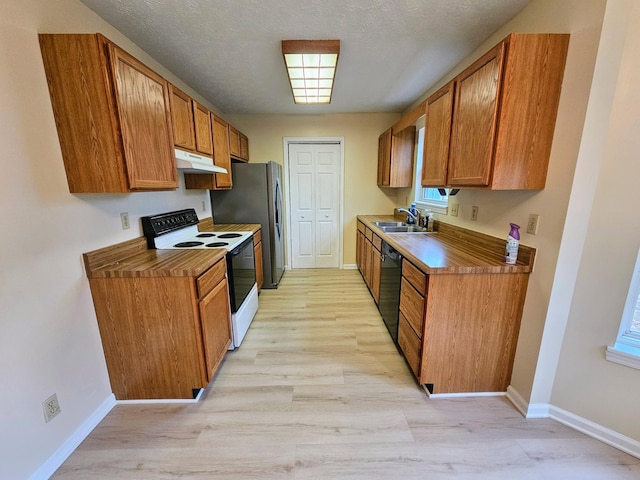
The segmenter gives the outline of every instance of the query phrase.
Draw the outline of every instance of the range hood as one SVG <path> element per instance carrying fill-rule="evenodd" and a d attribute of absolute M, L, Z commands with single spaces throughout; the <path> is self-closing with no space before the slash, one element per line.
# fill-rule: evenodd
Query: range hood
<path fill-rule="evenodd" d="M 212 158 L 184 151 L 179 149 L 175 149 L 176 164 L 178 169 L 186 173 L 204 174 L 221 173 L 227 174 L 229 172 L 224 168 L 214 165 Z"/>

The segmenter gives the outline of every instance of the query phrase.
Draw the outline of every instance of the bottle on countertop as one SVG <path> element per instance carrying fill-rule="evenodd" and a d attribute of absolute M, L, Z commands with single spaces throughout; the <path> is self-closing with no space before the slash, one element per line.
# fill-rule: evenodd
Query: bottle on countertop
<path fill-rule="evenodd" d="M 423 209 L 422 223 L 422 227 L 426 228 L 429 232 L 433 231 L 433 224 L 434 218 L 433 213 L 430 209 L 425 209 L 424 211 Z"/>
<path fill-rule="evenodd" d="M 507 237 L 505 257 L 505 262 L 508 264 L 515 264 L 517 260 L 520 236 L 519 231 L 520 226 L 514 223 L 510 223 L 511 229 Z"/>
<path fill-rule="evenodd" d="M 412 215 L 407 215 L 406 222 L 408 224 L 415 224 L 419 214 L 415 202 L 412 202 L 410 206 L 409 211 L 414 217 L 410 216 Z"/>

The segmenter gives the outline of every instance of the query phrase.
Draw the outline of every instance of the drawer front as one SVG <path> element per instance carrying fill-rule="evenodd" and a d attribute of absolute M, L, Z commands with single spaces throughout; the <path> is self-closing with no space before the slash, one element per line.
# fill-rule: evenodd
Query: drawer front
<path fill-rule="evenodd" d="M 381 251 L 382 246 L 382 242 L 381 238 L 377 235 L 376 234 L 372 234 L 372 242 L 374 247 L 379 251 Z"/>
<path fill-rule="evenodd" d="M 226 259 L 223 258 L 215 264 L 197 279 L 198 297 L 202 298 L 216 286 L 226 275 Z"/>
<path fill-rule="evenodd" d="M 365 227 L 365 234 L 366 238 L 370 241 L 372 241 L 373 232 L 368 228 Z"/>
<path fill-rule="evenodd" d="M 259 230 L 253 234 L 253 242 L 254 246 L 258 244 L 261 240 L 261 230 Z"/>
<path fill-rule="evenodd" d="M 425 300 L 411 285 L 403 276 L 401 281 L 400 304 L 400 310 L 404 315 L 406 319 L 415 332 L 415 333 L 420 339 L 422 336 L 423 327 L 424 321 L 424 306 Z"/>
<path fill-rule="evenodd" d="M 406 278 L 416 289 L 422 296 L 426 295 L 427 287 L 427 276 L 416 267 L 405 259 L 403 259 L 402 266 L 402 276 Z"/>
<path fill-rule="evenodd" d="M 421 348 L 421 341 L 415 334 L 402 313 L 399 314 L 398 335 L 398 343 L 406 359 L 416 378 L 419 377 L 420 370 Z"/>
<path fill-rule="evenodd" d="M 365 226 L 362 222 L 358 221 L 357 223 L 357 227 L 358 231 L 362 232 L 364 235 L 366 227 Z"/>

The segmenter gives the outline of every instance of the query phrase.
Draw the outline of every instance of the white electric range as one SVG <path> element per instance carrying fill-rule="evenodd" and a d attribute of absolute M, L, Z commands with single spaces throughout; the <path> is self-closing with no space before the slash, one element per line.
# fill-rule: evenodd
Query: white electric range
<path fill-rule="evenodd" d="M 239 347 L 254 317 L 258 307 L 258 294 L 256 280 L 253 241 L 253 234 L 247 231 L 199 232 L 197 226 L 199 220 L 193 208 L 150 216 L 142 217 L 143 232 L 150 249 L 195 249 L 226 248 L 227 276 L 229 287 L 233 339 L 230 349 Z"/>

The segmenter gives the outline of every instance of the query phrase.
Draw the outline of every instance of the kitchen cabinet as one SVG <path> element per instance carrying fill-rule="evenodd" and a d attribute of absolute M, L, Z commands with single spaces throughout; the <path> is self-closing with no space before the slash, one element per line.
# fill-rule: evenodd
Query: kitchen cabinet
<path fill-rule="evenodd" d="M 146 399 L 192 399 L 200 389 L 206 387 L 219 367 L 231 342 L 229 294 L 226 272 L 226 261 L 224 256 L 198 276 L 161 273 L 155 276 L 150 268 L 141 275 L 118 276 L 121 272 L 101 276 L 93 273 L 102 266 L 113 264 L 114 254 L 108 248 L 84 254 L 92 295 L 112 389 L 117 400 Z M 143 258 L 131 263 L 137 265 L 154 259 L 155 251 L 147 251 L 145 238 L 121 243 L 121 251 L 132 252 L 136 249 Z M 123 269 L 127 262 L 125 257 L 117 263 Z"/>
<path fill-rule="evenodd" d="M 229 123 L 229 153 L 231 157 L 239 161 L 248 162 L 249 158 L 248 153 L 248 137 L 234 127 Z"/>
<path fill-rule="evenodd" d="M 359 221 L 358 223 L 356 254 L 356 261 L 359 269 L 372 296 L 378 305 L 380 298 L 380 279 L 382 258 L 381 253 L 382 239 Z"/>
<path fill-rule="evenodd" d="M 447 173 L 453 111 L 454 89 L 454 82 L 450 82 L 426 100 L 426 112 L 421 183 L 423 187 L 444 187 L 447 183 Z"/>
<path fill-rule="evenodd" d="M 175 147 L 179 147 L 189 150 L 195 150 L 196 145 L 195 140 L 195 128 L 194 124 L 192 100 L 188 95 L 176 87 L 170 84 L 171 97 L 170 98 L 170 104 L 173 124 L 174 140 Z"/>
<path fill-rule="evenodd" d="M 261 289 L 264 281 L 263 258 L 263 245 L 261 239 L 261 232 L 260 230 L 253 234 L 254 252 L 255 265 L 256 281 L 258 290 Z"/>
<path fill-rule="evenodd" d="M 176 189 L 178 185 L 170 107 L 169 83 L 158 74 L 99 34 L 39 34 L 39 40 L 70 193 L 120 193 L 136 191 Z"/>
<path fill-rule="evenodd" d="M 213 154 L 212 133 L 212 128 L 211 115 L 208 109 L 195 101 L 192 101 L 195 127 L 195 137 L 196 151 L 204 155 L 210 156 Z"/>
<path fill-rule="evenodd" d="M 378 161 L 378 186 L 385 187 L 410 187 L 413 182 L 413 168 L 415 148 L 415 134 L 416 130 L 415 126 L 411 125 L 397 132 L 390 129 L 384 132 L 379 138 Z"/>
<path fill-rule="evenodd" d="M 404 258 L 402 270 L 398 343 L 407 361 L 419 383 L 427 386 L 431 393 L 489 392 L 505 392 L 509 384 L 528 279 L 528 274 L 450 274 L 426 275 Z"/>
<path fill-rule="evenodd" d="M 569 39 L 567 34 L 511 34 L 457 76 L 453 83 L 454 94 L 450 141 L 446 174 L 446 182 L 442 182 L 442 164 L 445 153 L 447 110 L 449 106 L 448 91 L 434 100 L 431 106 L 439 132 L 425 135 L 425 168 L 431 178 L 423 179 L 423 186 L 440 187 L 444 186 L 480 188 L 501 190 L 520 189 L 544 189 Z"/>
<path fill-rule="evenodd" d="M 249 144 L 248 137 L 240 132 L 240 156 L 242 160 L 249 161 Z"/>
<path fill-rule="evenodd" d="M 229 153 L 229 130 L 227 122 L 212 113 L 211 118 L 213 142 L 213 161 L 215 165 L 226 169 L 228 173 L 204 174 L 185 174 L 185 188 L 190 189 L 219 190 L 224 190 L 232 188 L 232 183 L 231 160 Z"/>

